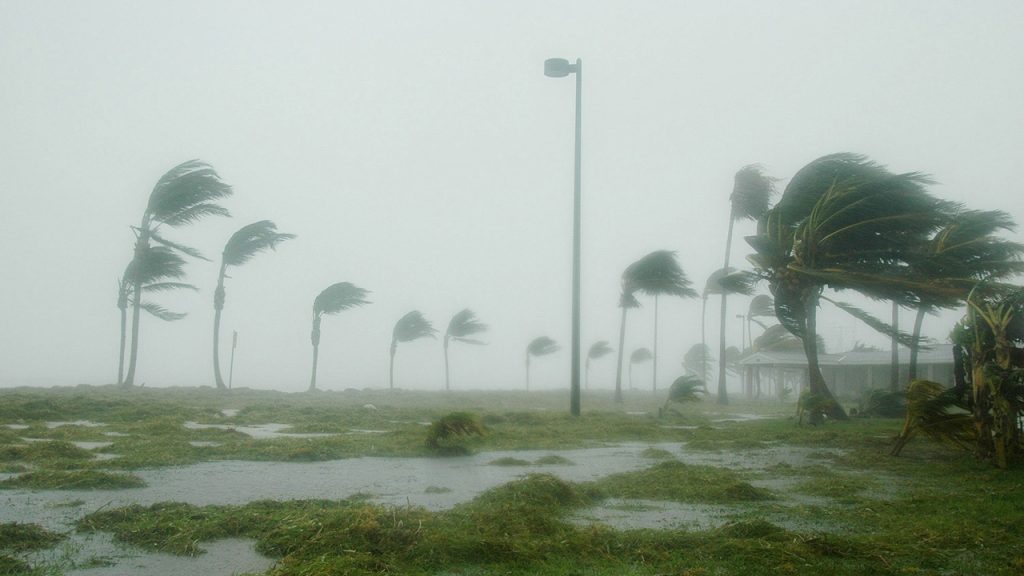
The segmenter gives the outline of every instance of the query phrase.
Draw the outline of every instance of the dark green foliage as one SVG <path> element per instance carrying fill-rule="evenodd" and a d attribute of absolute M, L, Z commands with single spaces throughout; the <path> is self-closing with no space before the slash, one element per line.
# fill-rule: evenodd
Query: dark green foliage
<path fill-rule="evenodd" d="M 8 555 L 4 553 L 0 553 L 0 576 L 20 576 L 31 573 L 32 567 L 26 562 L 18 558 Z"/>
<path fill-rule="evenodd" d="M 436 450 L 450 450 L 464 447 L 462 443 L 470 436 L 485 436 L 486 430 L 477 415 L 466 412 L 452 412 L 432 423 L 428 430 L 426 444 L 430 448 Z"/>
<path fill-rule="evenodd" d="M 639 499 L 656 499 L 695 503 L 712 503 L 767 500 L 773 498 L 770 492 L 754 487 L 743 481 L 733 472 L 720 468 L 684 464 L 676 460 L 667 460 L 644 470 L 610 475 L 595 482 L 593 486 L 600 494 L 611 497 Z"/>
<path fill-rule="evenodd" d="M 861 405 L 860 415 L 865 416 L 891 418 L 897 418 L 905 415 L 906 411 L 905 395 L 901 392 L 896 392 L 880 389 L 872 389 L 865 392 Z"/>
<path fill-rule="evenodd" d="M 89 460 L 93 457 L 91 453 L 67 441 L 47 441 L 45 442 L 32 442 L 25 444 L 20 444 L 0 446 L 0 461 L 17 461 L 31 463 L 43 463 L 62 460 L 77 461 Z"/>
<path fill-rule="evenodd" d="M 445 334 L 446 341 L 450 339 L 459 342 L 480 345 L 484 343 L 470 337 L 488 330 L 488 325 L 480 322 L 473 311 L 469 309 L 464 309 L 452 316 Z"/>
<path fill-rule="evenodd" d="M 364 305 L 370 302 L 365 299 L 369 292 L 348 282 L 341 282 L 332 285 L 322 291 L 316 298 L 313 305 L 314 318 L 326 315 L 332 315 L 351 308 Z"/>
<path fill-rule="evenodd" d="M 682 297 L 696 297 L 697 293 L 691 288 L 691 283 L 679 265 L 674 252 L 665 250 L 660 250 L 652 252 L 628 266 L 622 275 L 622 293 L 632 295 L 639 292 L 652 296 L 657 295 L 670 295 Z"/>
<path fill-rule="evenodd" d="M 591 346 L 588 350 L 587 357 L 588 361 L 594 359 L 598 359 L 609 354 L 614 351 L 606 340 L 600 340 L 591 345 Z"/>
<path fill-rule="evenodd" d="M 941 384 L 925 380 L 916 380 L 909 385 L 906 391 L 906 415 L 904 425 L 891 451 L 892 455 L 899 455 L 909 440 L 919 432 L 936 441 L 950 444 L 962 448 L 967 448 L 975 439 L 974 422 L 965 402 L 960 399 L 953 388 L 944 388 Z"/>
<path fill-rule="evenodd" d="M 395 325 L 393 331 L 393 335 L 392 346 L 400 342 L 409 342 L 414 340 L 428 337 L 432 338 L 436 336 L 437 330 L 433 328 L 430 322 L 426 320 L 421 312 L 414 310 L 402 316 Z"/>
<path fill-rule="evenodd" d="M 0 523 L 0 550 L 12 552 L 23 552 L 50 548 L 67 537 L 65 535 L 52 532 L 36 524 L 14 523 Z M 0 568 L 0 574 L 4 573 Z"/>
<path fill-rule="evenodd" d="M 268 250 L 273 250 L 283 241 L 295 238 L 295 234 L 279 233 L 274 222 L 267 220 L 263 220 L 244 226 L 233 234 L 226 243 L 222 255 L 224 266 L 239 266 L 248 262 L 258 253 Z"/>
<path fill-rule="evenodd" d="M 0 481 L 0 488 L 19 488 L 57 490 L 119 489 L 138 488 L 146 485 L 144 481 L 135 476 L 119 473 L 112 473 L 94 470 L 36 470 Z"/>
<path fill-rule="evenodd" d="M 677 378 L 670 387 L 666 403 L 679 402 L 694 402 L 699 401 L 706 392 L 704 382 L 700 379 L 690 375 L 684 375 Z"/>
<path fill-rule="evenodd" d="M 527 347 L 527 356 L 543 356 L 553 354 L 561 349 L 559 345 L 552 339 L 546 336 L 540 336 L 531 341 Z"/>

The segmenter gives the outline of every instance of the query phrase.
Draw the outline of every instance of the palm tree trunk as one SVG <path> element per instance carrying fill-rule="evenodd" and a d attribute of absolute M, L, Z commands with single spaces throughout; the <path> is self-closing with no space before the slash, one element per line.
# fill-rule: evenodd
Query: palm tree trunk
<path fill-rule="evenodd" d="M 654 312 L 654 326 L 653 343 L 652 366 L 652 391 L 657 392 L 657 355 L 658 333 L 658 295 L 655 293 Z"/>
<path fill-rule="evenodd" d="M 443 348 L 444 354 L 445 376 L 445 387 L 446 391 L 450 391 L 450 384 L 449 361 L 448 351 L 449 345 L 449 336 L 446 334 L 444 341 Z"/>
<path fill-rule="evenodd" d="M 133 386 L 135 377 L 138 359 L 138 346 L 141 314 L 142 292 L 142 284 L 140 276 L 140 266 L 134 266 L 131 282 L 134 300 L 132 304 L 132 329 L 128 372 L 122 384 L 126 386 Z M 135 262 L 141 262 L 149 248 L 149 215 L 145 214 L 143 218 L 136 244 L 134 256 Z"/>
<path fill-rule="evenodd" d="M 913 331 L 913 338 L 911 343 L 908 374 L 908 382 L 912 382 L 917 379 L 917 367 L 920 344 L 920 337 L 924 316 L 926 313 L 926 307 L 922 305 L 917 309 Z"/>
<path fill-rule="evenodd" d="M 226 389 L 221 373 L 219 357 L 219 341 L 221 317 L 225 299 L 224 281 L 226 273 L 226 264 L 222 263 L 219 275 L 217 287 L 214 296 L 214 306 L 215 310 L 213 336 L 213 358 L 215 382 L 217 389 Z"/>
<path fill-rule="evenodd" d="M 623 403 L 622 388 L 622 370 L 624 350 L 624 341 L 625 333 L 627 308 L 624 305 L 622 308 L 619 343 L 617 359 L 617 365 L 615 387 L 615 402 L 619 403 Z"/>
<path fill-rule="evenodd" d="M 705 294 L 702 298 L 701 336 L 701 357 L 702 379 L 706 387 L 708 381 L 708 365 L 706 339 L 705 333 L 707 297 Z"/>
<path fill-rule="evenodd" d="M 527 352 L 525 365 L 526 367 L 526 390 L 529 391 L 530 389 L 530 357 L 529 352 Z"/>
<path fill-rule="evenodd" d="M 634 389 L 632 374 L 633 364 L 631 361 L 629 366 L 628 373 L 630 391 Z"/>
<path fill-rule="evenodd" d="M 394 389 L 394 362 L 395 356 L 397 349 L 397 343 L 394 339 L 391 344 L 390 351 L 389 374 L 389 389 Z"/>
<path fill-rule="evenodd" d="M 589 377 L 590 359 L 589 356 L 585 362 L 584 386 L 586 390 L 589 390 Z"/>
<path fill-rule="evenodd" d="M 892 307 L 892 325 L 893 333 L 891 337 L 891 378 L 890 387 L 892 392 L 896 392 L 900 389 L 899 366 L 899 354 L 897 333 L 899 328 L 899 308 L 897 303 L 893 300 Z"/>
<path fill-rule="evenodd" d="M 119 358 L 118 376 L 117 381 L 119 385 L 123 383 L 124 376 L 125 353 L 127 334 L 127 302 L 122 306 L 120 306 L 120 335 Z"/>
<path fill-rule="evenodd" d="M 824 413 L 833 419 L 842 420 L 848 419 L 847 415 L 828 387 L 820 368 L 818 356 L 816 321 L 816 313 L 818 305 L 818 298 L 816 294 L 805 298 L 805 332 L 803 340 L 803 345 L 808 363 L 808 383 L 810 392 L 817 395 L 829 406 Z"/>
<path fill-rule="evenodd" d="M 728 404 L 728 398 L 726 386 L 726 359 L 725 354 L 726 342 L 727 295 L 723 287 L 721 291 L 720 322 L 719 355 L 719 366 L 717 399 L 717 403 L 721 405 Z M 734 223 L 735 218 L 734 211 L 730 209 L 730 214 L 726 247 L 723 269 L 723 274 L 727 273 L 729 265 Z"/>
<path fill-rule="evenodd" d="M 318 357 L 318 348 L 320 341 L 320 330 L 321 318 L 318 316 L 314 316 L 311 334 L 311 340 L 313 351 L 312 366 L 312 370 L 309 391 L 315 391 L 316 388 Z"/>

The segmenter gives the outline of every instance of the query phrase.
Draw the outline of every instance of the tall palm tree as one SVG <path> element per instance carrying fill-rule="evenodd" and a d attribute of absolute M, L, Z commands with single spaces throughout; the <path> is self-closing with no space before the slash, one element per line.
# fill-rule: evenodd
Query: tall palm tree
<path fill-rule="evenodd" d="M 747 239 L 756 252 L 748 258 L 768 281 L 774 298 L 777 317 L 786 329 L 801 338 L 808 363 L 810 392 L 820 398 L 831 418 L 846 418 L 846 413 L 834 399 L 821 372 L 818 360 L 816 313 L 824 288 L 856 290 L 872 298 L 908 302 L 908 292 L 939 294 L 951 292 L 948 286 L 922 281 L 907 274 L 909 252 L 941 224 L 950 206 L 927 194 L 928 178 L 918 173 L 895 174 L 859 155 L 842 153 L 822 157 L 805 166 L 791 180 L 778 203 L 759 220 L 758 234 Z"/>
<path fill-rule="evenodd" d="M 750 302 L 746 316 L 748 327 L 747 334 L 752 334 L 750 323 L 758 324 L 764 331 L 768 326 L 757 318 L 775 318 L 774 301 L 770 295 L 761 294 L 754 297 Z M 752 336 L 749 339 L 753 340 Z"/>
<path fill-rule="evenodd" d="M 711 359 L 709 351 L 706 345 L 701 343 L 697 343 L 690 347 L 684 355 L 683 365 L 687 372 L 702 380 L 700 376 L 707 373 Z"/>
<path fill-rule="evenodd" d="M 603 340 L 601 340 L 596 342 L 589 348 L 585 365 L 585 387 L 589 390 L 589 372 L 591 361 L 602 358 L 613 351 L 608 342 Z"/>
<path fill-rule="evenodd" d="M 634 389 L 632 375 L 633 365 L 651 361 L 654 357 L 651 351 L 644 347 L 634 349 L 630 356 L 629 375 L 629 380 L 630 390 Z"/>
<path fill-rule="evenodd" d="M 332 285 L 322 291 L 314 300 L 311 339 L 313 350 L 313 357 L 312 372 L 309 390 L 312 391 L 316 390 L 316 385 L 318 358 L 318 351 L 321 334 L 321 322 L 324 315 L 332 315 L 344 310 L 364 305 L 369 303 L 365 298 L 370 292 L 347 282 L 341 282 Z"/>
<path fill-rule="evenodd" d="M 730 215 L 723 269 L 729 271 L 734 222 L 738 220 L 758 220 L 768 210 L 770 199 L 774 191 L 774 179 L 766 175 L 761 165 L 752 164 L 743 167 L 735 173 L 733 190 L 730 196 Z M 728 404 L 726 385 L 726 342 L 727 292 L 721 291 L 719 339 L 719 366 L 717 400 L 718 404 Z"/>
<path fill-rule="evenodd" d="M 118 283 L 118 296 L 117 305 L 120 311 L 120 335 L 118 377 L 118 384 L 122 384 L 124 380 L 125 349 L 127 342 L 127 326 L 128 308 L 132 301 L 133 290 L 132 280 L 137 277 L 142 281 L 142 293 L 153 293 L 179 289 L 197 290 L 196 286 L 177 281 L 185 277 L 184 266 L 185 260 L 176 253 L 163 246 L 155 246 L 147 250 L 142 260 L 138 261 L 132 259 Z M 174 321 L 186 317 L 184 313 L 172 312 L 153 302 L 144 300 L 139 307 L 163 321 Z"/>
<path fill-rule="evenodd" d="M 219 360 L 219 340 L 221 316 L 225 300 L 225 291 L 224 284 L 229 266 L 240 266 L 251 260 L 256 254 L 268 250 L 274 250 L 279 243 L 296 237 L 292 234 L 280 233 L 276 231 L 276 226 L 272 221 L 264 220 L 243 227 L 234 233 L 227 242 L 222 253 L 222 258 L 214 300 L 213 356 L 215 383 L 218 389 L 225 389 L 226 387 L 222 378 Z"/>
<path fill-rule="evenodd" d="M 409 342 L 426 337 L 435 338 L 437 331 L 420 311 L 414 310 L 406 314 L 397 321 L 393 329 L 393 335 L 390 346 L 389 381 L 389 389 L 394 389 L 394 360 L 399 342 Z"/>
<path fill-rule="evenodd" d="M 450 341 L 461 342 L 474 345 L 484 345 L 484 342 L 470 337 L 488 330 L 488 325 L 481 323 L 477 318 L 474 312 L 469 309 L 463 309 L 454 315 L 450 321 L 444 337 L 443 345 L 445 365 L 445 389 L 450 391 L 449 364 L 448 350 Z"/>
<path fill-rule="evenodd" d="M 679 265 L 674 252 L 665 250 L 659 250 L 650 253 L 628 266 L 621 276 L 622 292 L 620 298 L 620 306 L 623 310 L 620 331 L 619 359 L 616 381 L 616 401 L 621 402 L 621 369 L 624 340 L 626 312 L 628 308 L 640 307 L 636 297 L 637 292 L 655 297 L 654 348 L 653 356 L 654 366 L 652 373 L 652 387 L 656 391 L 657 375 L 657 296 L 662 295 L 670 295 L 688 298 L 698 296 L 691 287 L 691 283 Z"/>
<path fill-rule="evenodd" d="M 921 328 L 925 314 L 944 308 L 954 308 L 964 301 L 971 288 L 979 281 L 1000 281 L 1024 272 L 1024 245 L 996 236 L 999 231 L 1011 231 L 1015 229 L 1015 223 L 1010 215 L 1001 211 L 980 211 L 968 210 L 955 213 L 932 237 L 916 251 L 910 267 L 918 274 L 936 281 L 960 285 L 964 295 L 953 298 L 943 298 L 928 294 L 919 294 L 911 342 L 908 381 L 916 380 Z"/>
<path fill-rule="evenodd" d="M 532 340 L 528 345 L 526 349 L 526 389 L 530 390 L 530 369 L 531 357 L 535 356 L 539 357 L 552 354 L 560 350 L 560 346 L 552 339 L 546 336 L 541 336 Z"/>
<path fill-rule="evenodd" d="M 162 226 L 176 227 L 196 222 L 208 216 L 229 216 L 229 212 L 216 202 L 231 195 L 233 191 L 208 164 L 198 160 L 191 160 L 174 167 L 160 178 L 152 190 L 139 227 L 134 229 L 136 240 L 133 257 L 133 261 L 144 261 L 153 243 L 195 257 L 202 257 L 198 251 L 170 240 L 163 236 Z M 129 280 L 132 294 L 132 338 L 129 365 L 124 384 L 133 385 L 137 367 L 140 320 L 144 280 L 137 271 Z"/>
<path fill-rule="evenodd" d="M 702 294 L 701 341 L 707 351 L 705 333 L 707 300 L 709 296 L 716 295 L 720 296 L 724 299 L 725 295 L 729 294 L 748 295 L 752 294 L 757 277 L 747 271 L 738 271 L 730 266 L 715 271 L 707 278 Z M 726 394 L 723 387 L 719 391 L 719 398 Z M 701 378 L 707 383 L 708 376 L 705 372 Z M 723 369 L 720 364 L 719 369 Z"/>

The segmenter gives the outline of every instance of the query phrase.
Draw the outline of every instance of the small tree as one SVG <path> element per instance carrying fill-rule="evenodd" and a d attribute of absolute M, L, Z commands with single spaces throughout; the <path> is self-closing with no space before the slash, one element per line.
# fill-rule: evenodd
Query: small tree
<path fill-rule="evenodd" d="M 599 359 L 611 353 L 613 350 L 607 341 L 602 340 L 596 342 L 589 348 L 585 365 L 585 387 L 589 390 L 589 373 L 591 361 Z"/>
<path fill-rule="evenodd" d="M 673 409 L 673 404 L 690 403 L 700 401 L 702 396 L 706 393 L 705 383 L 698 378 L 690 374 L 686 374 L 677 378 L 670 387 L 666 402 L 661 411 L 664 414 Z"/>
<path fill-rule="evenodd" d="M 651 351 L 644 347 L 635 349 L 632 353 L 631 352 L 628 377 L 629 375 L 629 380 L 630 390 L 634 389 L 632 375 L 634 365 L 651 361 L 653 359 L 653 355 Z"/>
<path fill-rule="evenodd" d="M 317 369 L 318 361 L 318 352 L 321 334 L 321 324 L 323 316 L 336 314 L 344 310 L 365 305 L 369 303 L 365 298 L 369 292 L 347 282 L 342 282 L 331 285 L 320 293 L 316 298 L 313 305 L 313 316 L 311 336 L 311 341 L 313 348 L 313 358 L 311 379 L 309 390 L 312 391 L 316 390 Z"/>
<path fill-rule="evenodd" d="M 484 345 L 485 342 L 471 337 L 487 331 L 488 326 L 480 322 L 473 311 L 469 309 L 464 309 L 454 315 L 450 321 L 444 337 L 443 345 L 445 366 L 445 389 L 450 391 L 449 361 L 448 350 L 450 341 L 459 342 L 475 345 Z"/>
<path fill-rule="evenodd" d="M 437 330 L 433 328 L 430 322 L 426 320 L 421 312 L 413 310 L 398 320 L 393 329 L 393 337 L 390 346 L 389 381 L 389 388 L 394 389 L 394 360 L 398 343 L 403 342 L 409 342 L 424 338 L 435 338 Z"/>
<path fill-rule="evenodd" d="M 531 341 L 526 348 L 526 389 L 530 390 L 530 369 L 531 357 L 538 357 L 550 355 L 560 350 L 560 346 L 553 340 L 546 336 L 540 336 Z"/>

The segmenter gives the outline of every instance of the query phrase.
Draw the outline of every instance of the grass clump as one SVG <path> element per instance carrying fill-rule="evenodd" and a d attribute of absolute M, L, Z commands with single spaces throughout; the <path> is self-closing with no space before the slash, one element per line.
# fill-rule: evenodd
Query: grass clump
<path fill-rule="evenodd" d="M 774 497 L 769 491 L 754 487 L 740 479 L 737 473 L 726 469 L 704 466 L 695 466 L 672 460 L 662 462 L 644 470 L 610 475 L 593 483 L 598 491 L 609 497 L 664 500 L 693 503 L 714 503 L 767 500 Z"/>
<path fill-rule="evenodd" d="M 472 436 L 483 437 L 487 431 L 477 415 L 467 412 L 452 412 L 433 422 L 428 430 L 426 444 L 430 449 L 444 453 L 464 454 L 468 452 L 468 448 L 465 444 L 466 439 Z"/>
<path fill-rule="evenodd" d="M 0 481 L 0 489 L 10 489 L 71 490 L 106 489 L 125 489 L 142 487 L 146 485 L 142 479 L 132 475 L 120 473 L 113 473 L 95 470 L 37 470 Z"/>
<path fill-rule="evenodd" d="M 14 552 L 23 552 L 50 548 L 64 539 L 65 535 L 49 531 L 36 524 L 14 522 L 12 523 L 0 523 L 0 550 Z"/>
<path fill-rule="evenodd" d="M 651 459 L 664 460 L 673 459 L 676 457 L 670 452 L 660 448 L 649 447 L 641 452 L 641 456 L 645 458 Z"/>
<path fill-rule="evenodd" d="M 527 460 L 507 456 L 492 460 L 487 464 L 494 466 L 527 466 L 531 464 L 531 462 Z"/>
<path fill-rule="evenodd" d="M 574 462 L 562 456 L 554 454 L 539 457 L 534 463 L 538 465 L 574 465 Z"/>
<path fill-rule="evenodd" d="M 9 462 L 24 462 L 45 465 L 63 461 L 78 461 L 89 460 L 93 458 L 93 454 L 66 441 L 40 441 L 19 445 L 20 444 L 10 445 L 0 447 L 0 461 Z"/>

